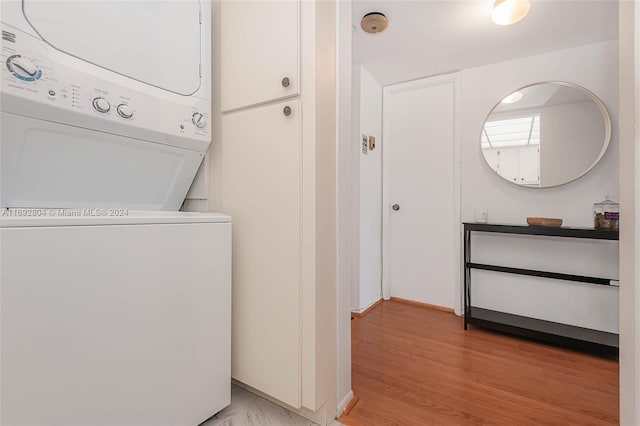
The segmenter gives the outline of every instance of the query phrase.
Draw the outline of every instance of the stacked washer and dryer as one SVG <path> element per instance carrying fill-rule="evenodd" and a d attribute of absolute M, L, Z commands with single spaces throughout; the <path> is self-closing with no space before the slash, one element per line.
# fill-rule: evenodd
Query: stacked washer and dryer
<path fill-rule="evenodd" d="M 197 425 L 230 403 L 231 220 L 225 215 L 178 212 L 209 146 L 211 135 L 210 3 L 204 0 L 158 1 L 82 1 L 2 0 L 0 190 L 1 425 L 128 425 Z"/>

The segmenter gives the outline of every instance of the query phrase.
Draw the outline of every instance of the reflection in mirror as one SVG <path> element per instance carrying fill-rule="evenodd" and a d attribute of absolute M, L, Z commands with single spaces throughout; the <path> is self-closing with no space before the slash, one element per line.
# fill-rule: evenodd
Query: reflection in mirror
<path fill-rule="evenodd" d="M 610 118 L 602 102 L 594 95 L 582 87 L 562 82 L 551 82 L 534 84 L 518 90 L 505 97 L 491 112 L 484 123 L 481 136 L 481 147 L 485 159 L 494 172 L 506 180 L 519 185 L 531 187 L 552 187 L 570 182 L 580 177 L 593 168 L 604 154 L 609 142 L 611 131 Z"/>

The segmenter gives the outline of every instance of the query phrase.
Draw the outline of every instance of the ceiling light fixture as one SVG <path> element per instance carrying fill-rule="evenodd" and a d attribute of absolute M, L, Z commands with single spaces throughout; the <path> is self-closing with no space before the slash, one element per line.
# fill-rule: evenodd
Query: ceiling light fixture
<path fill-rule="evenodd" d="M 365 32 L 373 34 L 382 32 L 386 29 L 388 25 L 388 21 L 387 17 L 383 14 L 379 12 L 372 12 L 363 16 L 361 23 L 361 27 Z"/>
<path fill-rule="evenodd" d="M 503 99 L 500 103 L 509 104 L 515 103 L 521 100 L 523 96 L 523 94 L 521 91 L 517 91 L 512 93 Z"/>
<path fill-rule="evenodd" d="M 513 24 L 523 19 L 528 13 L 531 7 L 529 0 L 496 0 L 493 7 L 492 19 L 495 24 L 504 26 Z"/>

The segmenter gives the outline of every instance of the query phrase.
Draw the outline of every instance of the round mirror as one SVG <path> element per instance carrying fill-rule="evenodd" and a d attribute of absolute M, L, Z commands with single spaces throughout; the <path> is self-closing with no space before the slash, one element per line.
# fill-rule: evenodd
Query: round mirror
<path fill-rule="evenodd" d="M 594 167 L 604 154 L 609 144 L 611 133 L 610 117 L 602 101 L 589 91 L 579 86 L 563 82 L 545 82 L 524 87 L 503 98 L 493 109 L 484 122 L 481 137 L 481 147 L 484 158 L 493 171 L 507 181 L 523 186 L 539 188 L 552 187 L 568 183 L 582 176 Z"/>

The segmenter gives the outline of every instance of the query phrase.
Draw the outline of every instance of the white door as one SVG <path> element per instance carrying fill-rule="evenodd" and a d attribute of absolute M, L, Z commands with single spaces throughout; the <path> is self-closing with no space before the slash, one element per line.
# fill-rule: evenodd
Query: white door
<path fill-rule="evenodd" d="M 220 6 L 221 26 L 221 57 L 225 60 L 221 61 L 221 110 L 227 111 L 258 104 L 299 94 L 299 1 L 286 0 L 282 1 L 222 1 Z"/>
<path fill-rule="evenodd" d="M 383 280 L 386 295 L 451 308 L 458 308 L 459 288 L 459 215 L 458 150 L 455 141 L 455 102 L 456 76 L 445 76 L 389 86 L 384 89 L 384 192 L 383 196 L 384 232 Z"/>
<path fill-rule="evenodd" d="M 222 117 L 221 151 L 225 157 L 222 163 L 222 211 L 233 217 L 233 266 L 232 377 L 294 407 L 300 407 L 301 391 L 300 251 L 301 203 L 300 197 L 301 177 L 300 103 L 297 99 L 227 114 Z"/>

